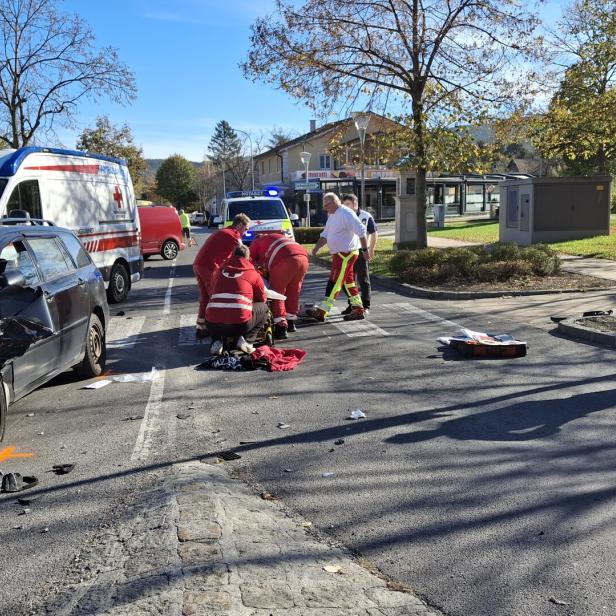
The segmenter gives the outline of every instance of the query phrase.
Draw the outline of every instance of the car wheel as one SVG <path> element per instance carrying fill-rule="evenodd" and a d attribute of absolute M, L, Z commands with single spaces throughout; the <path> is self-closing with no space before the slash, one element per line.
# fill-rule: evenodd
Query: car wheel
<path fill-rule="evenodd" d="M 126 299 L 129 289 L 129 277 L 128 272 L 125 266 L 117 262 L 112 268 L 110 278 L 109 286 L 107 290 L 107 295 L 109 303 L 118 303 Z"/>
<path fill-rule="evenodd" d="M 166 260 L 172 260 L 176 258 L 179 251 L 179 247 L 177 243 L 172 240 L 167 240 L 163 245 L 161 252 L 161 256 Z"/>
<path fill-rule="evenodd" d="M 106 348 L 105 331 L 102 322 L 96 314 L 92 314 L 90 317 L 86 339 L 86 348 L 84 357 L 81 363 L 75 367 L 75 371 L 84 378 L 92 378 L 100 375 L 104 371 L 106 360 Z"/>
<path fill-rule="evenodd" d="M 3 439 L 5 429 L 7 409 L 6 399 L 5 392 L 2 379 L 0 377 L 0 443 Z"/>

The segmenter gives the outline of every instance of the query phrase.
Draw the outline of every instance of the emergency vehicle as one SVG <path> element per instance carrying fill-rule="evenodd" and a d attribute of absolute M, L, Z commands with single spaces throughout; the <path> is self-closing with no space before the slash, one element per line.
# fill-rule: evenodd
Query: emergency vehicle
<path fill-rule="evenodd" d="M 126 298 L 132 284 L 143 276 L 140 226 L 132 183 L 125 161 L 105 156 L 55 148 L 25 147 L 16 150 L 0 150 L 0 216 L 7 217 L 11 212 L 21 210 L 16 216 L 28 213 L 31 218 L 48 220 L 59 226 L 68 228 L 76 233 L 102 274 L 106 284 L 108 298 L 113 304 Z"/>
<path fill-rule="evenodd" d="M 293 222 L 299 220 L 296 214 L 289 214 L 282 200 L 279 196 L 279 190 L 272 188 L 267 188 L 262 190 L 228 192 L 222 203 L 220 216 L 216 217 L 214 221 L 220 228 L 231 226 L 235 216 L 240 213 L 246 214 L 252 221 L 249 229 L 242 238 L 243 243 L 249 245 L 257 235 L 274 232 L 282 232 L 294 241 Z"/>

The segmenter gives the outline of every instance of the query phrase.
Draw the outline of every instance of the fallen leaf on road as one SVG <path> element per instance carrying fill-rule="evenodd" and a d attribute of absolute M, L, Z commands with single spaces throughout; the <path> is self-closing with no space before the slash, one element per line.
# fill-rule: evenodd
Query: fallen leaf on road
<path fill-rule="evenodd" d="M 302 527 L 303 527 L 307 528 L 312 526 L 312 522 L 306 521 L 301 523 Z"/>
<path fill-rule="evenodd" d="M 27 412 L 26 417 L 34 417 L 35 415 L 35 413 L 28 413 Z"/>
<path fill-rule="evenodd" d="M 279 422 L 277 426 L 280 429 L 287 429 L 291 427 L 290 425 L 283 422 Z"/>
<path fill-rule="evenodd" d="M 334 442 L 334 445 L 341 445 L 345 443 L 344 439 L 339 439 Z"/>
<path fill-rule="evenodd" d="M 334 475 L 336 473 L 332 472 L 324 472 L 323 474 L 322 472 L 322 477 L 330 477 Z"/>
<path fill-rule="evenodd" d="M 293 469 L 289 468 L 285 468 L 284 471 L 284 472 L 289 473 L 293 472 Z"/>
<path fill-rule="evenodd" d="M 556 598 L 552 596 L 551 595 L 548 599 L 548 601 L 556 605 L 559 605 L 564 606 L 569 605 L 569 603 L 563 601 Z"/>
<path fill-rule="evenodd" d="M 273 494 L 269 492 L 264 492 L 260 495 L 263 500 L 274 501 L 274 500 L 278 500 L 278 497 Z"/>
<path fill-rule="evenodd" d="M 130 416 L 123 419 L 125 421 L 133 421 L 141 419 L 143 419 L 143 416 Z"/>
<path fill-rule="evenodd" d="M 272 396 L 268 396 L 267 399 L 273 400 L 274 399 L 279 399 L 279 396 L 275 395 L 270 395 Z"/>
<path fill-rule="evenodd" d="M 177 419 L 184 420 L 189 418 L 192 416 L 189 414 L 184 413 L 180 413 L 176 415 Z"/>
<path fill-rule="evenodd" d="M 327 565 L 323 567 L 323 570 L 329 573 L 340 573 L 342 572 L 342 568 L 340 566 L 336 565 Z"/>
<path fill-rule="evenodd" d="M 365 413 L 361 410 L 359 409 L 355 409 L 357 410 L 352 411 L 348 418 L 352 420 L 358 420 L 356 419 L 366 418 L 366 417 Z"/>

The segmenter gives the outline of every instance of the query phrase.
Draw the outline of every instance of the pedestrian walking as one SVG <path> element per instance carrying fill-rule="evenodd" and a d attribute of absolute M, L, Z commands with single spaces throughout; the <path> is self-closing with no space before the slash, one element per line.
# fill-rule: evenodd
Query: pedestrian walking
<path fill-rule="evenodd" d="M 281 232 L 259 235 L 252 243 L 250 247 L 251 258 L 253 262 L 268 280 L 271 287 L 274 291 L 286 296 L 286 300 L 271 300 L 274 319 L 274 339 L 287 339 L 287 332 L 296 332 L 296 323 L 302 284 L 308 269 L 308 256 L 306 250 L 296 242 Z"/>
<path fill-rule="evenodd" d="M 360 208 L 357 197 L 353 192 L 342 196 L 342 203 L 354 211 L 366 230 L 368 241 L 368 252 L 371 260 L 373 259 L 378 238 L 378 229 L 373 217 L 370 213 Z M 360 294 L 365 313 L 371 308 L 371 286 L 370 279 L 369 262 L 364 259 L 357 259 L 354 266 L 355 278 L 360 290 Z M 352 312 L 352 306 L 349 300 L 348 307 L 342 312 L 343 316 Z"/>
<path fill-rule="evenodd" d="M 187 240 L 188 247 L 189 246 L 197 245 L 191 236 L 191 228 L 190 217 L 188 213 L 181 209 L 179 215 L 183 235 Z"/>
<path fill-rule="evenodd" d="M 334 193 L 326 193 L 323 198 L 323 204 L 329 215 L 324 229 L 312 252 L 313 257 L 317 255 L 321 248 L 327 244 L 329 251 L 332 256 L 332 265 L 324 299 L 319 305 L 307 314 L 319 321 L 323 321 L 332 308 L 343 286 L 353 309 L 342 318 L 347 321 L 365 319 L 365 314 L 363 305 L 355 281 L 354 264 L 360 254 L 362 259 L 369 261 L 370 257 L 365 228 L 359 219 L 351 209 L 341 203 L 339 197 Z"/>
<path fill-rule="evenodd" d="M 231 226 L 217 231 L 210 235 L 198 252 L 193 263 L 193 270 L 200 290 L 200 301 L 196 327 L 198 339 L 207 336 L 207 329 L 205 319 L 206 308 L 210 298 L 213 279 L 222 263 L 230 257 L 237 246 L 242 243 L 241 238 L 249 227 L 250 219 L 246 214 L 241 213 L 235 216 Z"/>
<path fill-rule="evenodd" d="M 214 340 L 210 349 L 212 355 L 219 355 L 223 349 L 223 339 L 227 337 L 237 338 L 236 348 L 250 354 L 255 350 L 252 345 L 257 339 L 259 333 L 264 327 L 269 316 L 269 311 L 263 279 L 250 260 L 250 251 L 245 245 L 235 246 L 232 256 L 222 264 L 214 276 L 211 284 L 212 292 L 206 311 L 206 325 Z"/>

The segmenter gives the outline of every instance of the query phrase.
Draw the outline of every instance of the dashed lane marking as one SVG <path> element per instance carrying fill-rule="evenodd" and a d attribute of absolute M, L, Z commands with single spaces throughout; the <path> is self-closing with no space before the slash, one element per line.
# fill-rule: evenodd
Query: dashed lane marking
<path fill-rule="evenodd" d="M 174 282 L 176 259 L 174 259 L 171 264 L 168 287 L 165 294 L 163 312 L 164 315 L 169 315 L 171 310 L 171 302 L 172 290 Z"/>
<path fill-rule="evenodd" d="M 107 348 L 114 350 L 120 349 L 123 350 L 132 349 L 139 340 L 139 336 L 144 324 L 146 316 L 136 316 L 129 319 L 118 317 L 112 318 L 107 332 Z"/>
<path fill-rule="evenodd" d="M 142 461 L 147 459 L 153 444 L 154 438 L 160 431 L 160 417 L 164 392 L 166 371 L 163 369 L 159 368 L 159 378 L 153 381 L 152 380 L 149 398 L 144 411 L 144 416 L 142 420 L 136 442 L 131 457 L 131 461 Z"/>

